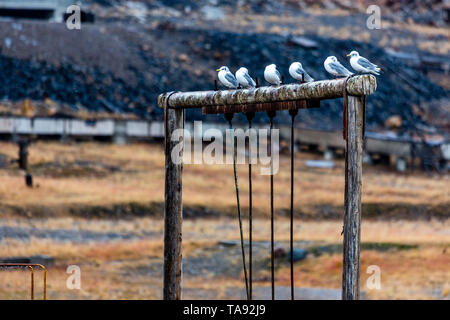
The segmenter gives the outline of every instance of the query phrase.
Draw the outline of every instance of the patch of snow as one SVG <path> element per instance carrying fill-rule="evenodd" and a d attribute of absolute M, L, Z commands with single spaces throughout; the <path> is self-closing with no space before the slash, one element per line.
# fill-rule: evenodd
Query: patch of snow
<path fill-rule="evenodd" d="M 225 16 L 223 11 L 221 8 L 210 6 L 205 6 L 203 7 L 202 7 L 201 11 L 204 16 L 205 19 L 208 20 L 223 20 Z"/>

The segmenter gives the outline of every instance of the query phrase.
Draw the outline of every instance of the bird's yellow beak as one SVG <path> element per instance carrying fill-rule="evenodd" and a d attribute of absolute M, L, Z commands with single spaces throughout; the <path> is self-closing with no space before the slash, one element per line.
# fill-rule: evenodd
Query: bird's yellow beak
<path fill-rule="evenodd" d="M 347 54 L 347 57 L 351 56 L 351 54 Z"/>
<path fill-rule="evenodd" d="M 220 71 L 220 69 L 216 69 L 216 71 Z"/>

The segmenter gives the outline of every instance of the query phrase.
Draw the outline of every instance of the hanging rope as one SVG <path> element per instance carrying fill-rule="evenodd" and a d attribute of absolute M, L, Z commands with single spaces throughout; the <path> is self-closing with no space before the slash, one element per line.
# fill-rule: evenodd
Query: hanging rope
<path fill-rule="evenodd" d="M 249 191 L 249 218 L 248 216 L 249 222 L 249 300 L 252 300 L 252 246 L 253 248 L 252 241 L 252 162 L 250 148 L 251 138 L 252 120 L 255 114 L 254 112 L 247 112 L 246 115 L 248 121 L 249 135 L 248 153 L 249 155 L 248 159 L 249 163 L 248 165 Z"/>
<path fill-rule="evenodd" d="M 245 253 L 244 242 L 242 222 L 241 211 L 239 192 L 238 178 L 237 173 L 237 166 L 236 162 L 237 154 L 236 148 L 234 146 L 234 133 L 232 123 L 233 113 L 229 113 L 225 114 L 226 121 L 228 121 L 231 134 L 232 142 L 233 164 L 234 170 L 235 186 L 237 202 L 238 216 L 240 233 L 241 247 L 244 274 L 246 291 L 248 301 L 250 297 L 249 292 L 247 272 L 245 257 Z"/>

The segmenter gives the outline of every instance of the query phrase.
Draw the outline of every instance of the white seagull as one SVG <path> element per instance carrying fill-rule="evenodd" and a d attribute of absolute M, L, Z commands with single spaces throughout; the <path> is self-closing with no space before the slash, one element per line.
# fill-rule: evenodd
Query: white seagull
<path fill-rule="evenodd" d="M 344 77 L 352 75 L 354 75 L 340 63 L 335 56 L 329 56 L 324 62 L 324 67 L 326 71 L 335 76 L 344 76 Z"/>
<path fill-rule="evenodd" d="M 350 63 L 353 69 L 358 72 L 363 73 L 372 73 L 376 75 L 379 75 L 380 69 L 378 66 L 372 63 L 367 59 L 363 57 L 361 57 L 357 51 L 352 51 L 351 53 L 346 56 L 348 56 L 352 57 L 350 59 Z"/>
<path fill-rule="evenodd" d="M 230 71 L 228 67 L 224 66 L 223 66 L 216 70 L 217 72 L 218 70 L 218 77 L 221 83 L 225 86 L 229 88 L 235 89 L 239 86 L 238 82 L 235 77 Z"/>
<path fill-rule="evenodd" d="M 267 65 L 264 71 L 264 77 L 266 81 L 274 85 L 280 85 L 281 83 L 281 76 L 277 69 L 275 64 Z"/>
<path fill-rule="evenodd" d="M 248 69 L 244 67 L 239 68 L 236 73 L 236 78 L 241 86 L 245 88 L 254 88 L 256 85 L 255 81 L 249 76 Z"/>
<path fill-rule="evenodd" d="M 307 82 L 313 82 L 314 80 L 303 68 L 301 63 L 299 62 L 294 62 L 290 65 L 289 70 L 289 72 L 292 78 L 296 79 L 297 80 L 303 80 Z"/>

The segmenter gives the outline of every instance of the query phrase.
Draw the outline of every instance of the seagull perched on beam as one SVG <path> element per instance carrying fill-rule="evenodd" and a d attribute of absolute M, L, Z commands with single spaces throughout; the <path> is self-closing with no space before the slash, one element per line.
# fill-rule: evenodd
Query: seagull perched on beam
<path fill-rule="evenodd" d="M 338 76 L 342 76 L 346 77 L 354 74 L 347 69 L 339 62 L 335 56 L 329 56 L 324 62 L 324 66 L 325 70 L 336 77 Z"/>
<path fill-rule="evenodd" d="M 239 85 L 238 82 L 235 77 L 230 71 L 228 67 L 224 66 L 220 67 L 222 68 L 217 69 L 219 81 L 225 86 L 232 89 L 236 89 Z"/>
<path fill-rule="evenodd" d="M 249 76 L 248 69 L 244 67 L 239 68 L 236 73 L 236 78 L 241 86 L 245 88 L 252 88 L 256 87 L 256 84 L 254 80 Z"/>
<path fill-rule="evenodd" d="M 264 71 L 264 77 L 266 81 L 274 85 L 280 85 L 282 81 L 281 76 L 278 70 L 277 69 L 275 64 L 267 65 Z"/>
<path fill-rule="evenodd" d="M 289 72 L 292 78 L 302 81 L 303 80 L 307 82 L 313 82 L 314 80 L 303 68 L 301 63 L 299 62 L 293 62 L 290 66 L 289 68 Z"/>
<path fill-rule="evenodd" d="M 350 57 L 350 63 L 353 69 L 358 72 L 361 73 L 371 73 L 377 75 L 379 75 L 380 69 L 378 66 L 372 63 L 367 59 L 363 57 L 361 57 L 357 51 L 352 51 L 351 53 L 346 56 Z"/>

